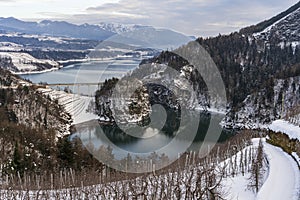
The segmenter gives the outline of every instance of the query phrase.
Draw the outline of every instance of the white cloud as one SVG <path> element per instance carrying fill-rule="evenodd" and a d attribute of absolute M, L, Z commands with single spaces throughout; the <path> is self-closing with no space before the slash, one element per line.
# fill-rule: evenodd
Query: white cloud
<path fill-rule="evenodd" d="M 117 3 L 110 3 L 95 7 L 91 7 L 86 10 L 85 18 L 88 20 L 90 14 L 91 15 L 90 19 L 107 20 L 117 22 L 123 22 L 148 24 L 161 27 L 168 27 L 187 34 L 201 36 L 215 35 L 219 33 L 226 33 L 237 30 L 247 25 L 250 25 L 261 21 L 271 17 L 287 8 L 297 2 L 297 0 L 289 0 L 285 1 L 273 0 L 267 0 L 263 1 L 259 0 L 246 1 L 238 0 L 192 0 L 188 1 L 184 0 L 142 0 L 121 0 Z M 125 13 L 122 17 L 117 13 Z"/>

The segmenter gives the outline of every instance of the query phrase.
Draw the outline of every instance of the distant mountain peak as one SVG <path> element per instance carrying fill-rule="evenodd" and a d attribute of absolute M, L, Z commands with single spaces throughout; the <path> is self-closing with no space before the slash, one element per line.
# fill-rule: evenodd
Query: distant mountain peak
<path fill-rule="evenodd" d="M 0 20 L 4 20 L 17 21 L 21 21 L 13 17 L 9 17 L 5 18 L 6 17 L 0 17 Z"/>
<path fill-rule="evenodd" d="M 129 24 L 113 23 L 108 23 L 102 22 L 98 24 L 99 27 L 107 31 L 114 32 L 112 33 L 120 34 L 136 30 L 137 29 L 144 27 L 145 26 L 133 24 Z"/>
<path fill-rule="evenodd" d="M 28 34 L 35 34 L 39 35 L 50 34 L 53 36 L 61 36 L 75 38 L 83 39 L 100 40 L 104 40 L 113 35 L 114 33 L 104 30 L 99 27 L 95 27 L 94 25 L 86 25 L 84 26 L 72 24 L 68 22 L 64 21 L 59 21 L 45 20 L 38 22 L 30 22 L 22 21 L 12 17 L 8 18 L 0 18 L 0 24 L 1 30 L 10 32 L 16 32 Z"/>
<path fill-rule="evenodd" d="M 65 21 L 59 21 L 53 20 L 55 21 L 49 20 L 44 20 L 39 23 L 41 24 L 55 24 L 53 25 L 57 24 L 61 25 L 65 25 L 78 26 Z"/>

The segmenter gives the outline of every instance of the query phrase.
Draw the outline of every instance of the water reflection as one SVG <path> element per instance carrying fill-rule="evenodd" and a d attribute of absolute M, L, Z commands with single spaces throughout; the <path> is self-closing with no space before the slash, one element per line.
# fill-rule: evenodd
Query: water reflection
<path fill-rule="evenodd" d="M 168 113 L 168 119 L 161 131 L 154 127 L 148 127 L 145 125 L 142 132 L 136 134 L 136 135 L 147 136 L 142 138 L 137 137 L 127 134 L 123 131 L 115 124 L 99 124 L 98 121 L 93 121 L 76 126 L 77 132 L 71 137 L 79 137 L 86 146 L 93 146 L 93 148 L 98 149 L 102 146 L 111 148 L 116 159 L 124 159 L 129 153 L 140 156 L 147 156 L 154 152 L 167 155 L 170 158 L 176 158 L 180 152 L 175 148 L 191 143 L 187 151 L 198 151 L 204 145 L 210 145 L 210 143 L 221 142 L 227 139 L 234 134 L 233 131 L 223 130 L 219 124 L 224 116 L 219 114 L 207 113 L 195 111 L 189 111 L 189 113 L 183 116 L 187 116 L 180 123 L 180 118 L 176 112 Z M 196 122 L 192 119 L 195 119 L 200 116 L 199 126 L 196 135 L 193 139 L 192 144 L 189 140 L 189 135 L 193 130 L 191 125 Z M 133 130 L 136 125 L 132 124 L 127 124 L 128 128 Z M 172 142 L 172 148 L 167 148 L 170 147 Z M 202 143 L 205 139 L 205 144 Z M 220 137 L 220 131 L 222 132 Z"/>

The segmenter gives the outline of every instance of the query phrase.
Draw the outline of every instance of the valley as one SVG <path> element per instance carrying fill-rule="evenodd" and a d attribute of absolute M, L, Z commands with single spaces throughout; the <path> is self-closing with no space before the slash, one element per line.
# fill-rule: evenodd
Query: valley
<path fill-rule="evenodd" d="M 23 21 L 12 17 L 0 19 L 0 199 L 174 199 L 188 199 L 299 200 L 300 193 L 300 27 L 298 23 L 300 14 L 300 1 L 292 7 L 270 19 L 229 34 L 195 39 L 170 29 L 145 25 L 116 23 L 74 24 L 65 21 L 45 20 L 38 22 Z"/>

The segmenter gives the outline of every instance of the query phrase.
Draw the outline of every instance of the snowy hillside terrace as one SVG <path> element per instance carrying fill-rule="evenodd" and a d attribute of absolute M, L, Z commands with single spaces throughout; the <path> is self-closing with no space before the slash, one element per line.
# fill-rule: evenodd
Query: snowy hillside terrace
<path fill-rule="evenodd" d="M 73 119 L 72 125 L 81 123 L 96 119 L 99 117 L 95 114 L 93 114 L 93 104 L 94 98 L 92 97 L 82 96 L 80 95 L 67 93 L 63 91 L 59 91 L 48 88 L 49 89 L 39 88 L 38 91 L 42 92 L 45 96 L 49 96 L 52 100 L 57 101 L 65 110 L 68 113 L 72 116 L 72 121 Z"/>
<path fill-rule="evenodd" d="M 93 185 L 89 186 L 73 187 L 68 189 L 36 190 L 1 190 L 0 195 L 0 199 L 8 199 L 12 198 L 21 199 L 112 199 L 192 199 L 201 199 L 205 200 L 213 197 L 217 198 L 251 200 L 299 200 L 300 176 L 300 172 L 296 164 L 290 157 L 290 156 L 278 148 L 266 143 L 263 138 L 260 145 L 260 139 L 253 139 L 245 146 L 238 144 L 235 152 L 228 151 L 227 156 L 219 151 L 217 157 L 213 156 L 203 159 L 199 164 L 196 156 L 192 153 L 185 156 L 184 162 L 179 165 L 185 166 L 183 170 L 170 168 L 163 173 L 155 173 L 142 175 L 136 178 L 127 180 Z M 255 189 L 255 176 L 257 171 L 259 183 L 257 181 L 258 190 Z M 260 162 L 264 166 L 257 168 Z"/>

